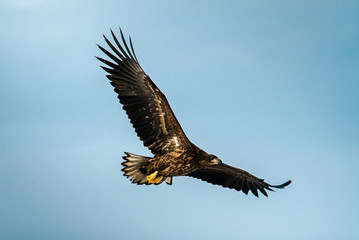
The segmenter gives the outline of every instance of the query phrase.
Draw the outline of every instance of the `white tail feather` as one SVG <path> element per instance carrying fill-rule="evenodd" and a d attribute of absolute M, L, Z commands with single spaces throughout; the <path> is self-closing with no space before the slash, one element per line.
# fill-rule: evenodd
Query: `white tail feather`
<path fill-rule="evenodd" d="M 125 167 L 121 170 L 124 172 L 124 176 L 131 179 L 132 183 L 134 183 L 140 185 L 144 184 L 148 185 L 150 184 L 147 179 L 147 175 L 142 173 L 140 169 L 147 161 L 151 159 L 150 157 L 146 157 L 126 152 L 124 153 L 127 155 L 122 158 L 126 161 L 121 164 Z M 171 186 L 172 182 L 172 177 L 167 177 L 160 181 L 161 182 L 156 183 L 156 185 L 161 183 L 164 181 Z"/>

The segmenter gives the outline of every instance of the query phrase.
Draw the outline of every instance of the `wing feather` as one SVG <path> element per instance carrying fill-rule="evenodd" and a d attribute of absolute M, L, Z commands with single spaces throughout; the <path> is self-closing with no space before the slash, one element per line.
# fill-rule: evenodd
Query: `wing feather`
<path fill-rule="evenodd" d="M 122 44 L 121 44 L 111 29 L 111 34 L 115 43 L 114 45 L 105 35 L 104 38 L 107 44 L 113 53 L 98 45 L 102 52 L 108 56 L 112 61 L 99 57 L 96 58 L 107 66 L 100 66 L 108 73 L 107 77 L 111 83 L 131 122 L 139 138 L 143 141 L 144 145 L 150 149 L 153 154 L 160 155 L 173 150 L 177 151 L 181 150 L 185 151 L 191 144 L 181 127 L 172 110 L 165 96 L 144 71 L 139 64 L 134 50 L 131 38 L 130 39 L 130 48 L 128 45 L 121 30 L 120 29 Z"/>
<path fill-rule="evenodd" d="M 273 188 L 283 188 L 291 183 L 291 181 L 288 181 L 280 185 L 271 185 L 265 182 L 264 179 L 260 179 L 249 173 L 241 169 L 230 166 L 224 163 L 212 166 L 207 166 L 187 174 L 187 176 L 197 178 L 215 185 L 220 185 L 226 188 L 230 188 L 239 191 L 241 191 L 247 195 L 251 191 L 258 198 L 258 189 L 263 195 L 268 196 L 266 190 L 273 191 L 272 187 Z"/>

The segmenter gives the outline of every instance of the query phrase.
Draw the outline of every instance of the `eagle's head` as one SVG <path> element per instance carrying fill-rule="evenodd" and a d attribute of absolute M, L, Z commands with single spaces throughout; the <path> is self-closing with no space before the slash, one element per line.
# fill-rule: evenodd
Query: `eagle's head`
<path fill-rule="evenodd" d="M 222 163 L 222 161 L 216 156 L 212 154 L 209 154 L 210 165 L 217 165 Z"/>

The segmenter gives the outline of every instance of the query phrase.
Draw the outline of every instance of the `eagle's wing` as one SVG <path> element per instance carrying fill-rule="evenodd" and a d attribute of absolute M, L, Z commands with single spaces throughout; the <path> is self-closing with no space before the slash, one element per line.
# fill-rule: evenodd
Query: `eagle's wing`
<path fill-rule="evenodd" d="M 130 50 L 124 38 L 122 31 L 120 29 L 123 45 L 121 45 L 111 29 L 112 36 L 117 47 L 116 47 L 104 36 L 105 40 L 114 53 L 114 55 L 102 47 L 98 46 L 113 62 L 97 57 L 101 62 L 105 63 L 108 67 L 101 66 L 109 75 L 106 76 L 111 82 L 115 91 L 118 95 L 119 101 L 123 104 L 123 108 L 126 112 L 139 138 L 143 141 L 144 145 L 150 149 L 153 154 L 162 154 L 174 150 L 178 151 L 185 150 L 191 144 L 183 131 L 170 106 L 165 96 L 142 69 L 138 61 L 133 48 L 132 42 L 130 37 Z"/>
<path fill-rule="evenodd" d="M 264 179 L 260 179 L 241 169 L 230 166 L 226 164 L 220 163 L 221 164 L 211 166 L 207 166 L 198 170 L 192 172 L 186 175 L 217 185 L 220 185 L 226 188 L 234 189 L 238 191 L 243 191 L 247 195 L 250 190 L 254 195 L 258 197 L 258 189 L 263 195 L 268 196 L 266 190 L 272 191 L 274 190 L 270 188 L 283 188 L 291 183 L 291 181 L 288 181 L 283 184 L 279 185 L 271 185 L 265 182 Z"/>

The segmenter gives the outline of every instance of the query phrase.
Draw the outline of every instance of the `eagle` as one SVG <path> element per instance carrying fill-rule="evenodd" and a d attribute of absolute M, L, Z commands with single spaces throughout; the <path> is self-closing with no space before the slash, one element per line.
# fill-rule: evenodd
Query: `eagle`
<path fill-rule="evenodd" d="M 165 182 L 171 186 L 173 177 L 178 176 L 187 176 L 199 179 L 215 185 L 240 191 L 247 195 L 250 191 L 258 198 L 258 191 L 268 197 L 267 191 L 273 191 L 273 188 L 281 189 L 290 184 L 290 180 L 280 185 L 272 185 L 242 169 L 225 164 L 215 155 L 209 154 L 191 142 L 187 137 L 174 114 L 166 97 L 141 67 L 135 53 L 130 36 L 128 45 L 121 29 L 120 30 L 122 45 L 111 29 L 112 43 L 104 34 L 103 37 L 111 50 L 111 52 L 98 45 L 102 52 L 108 56 L 109 60 L 99 57 L 95 57 L 107 66 L 100 67 L 108 73 L 107 77 L 110 81 L 126 113 L 138 136 L 143 142 L 144 146 L 148 148 L 154 156 L 147 157 L 125 152 L 123 167 L 124 174 L 132 183 L 140 185 L 160 184 Z"/>

